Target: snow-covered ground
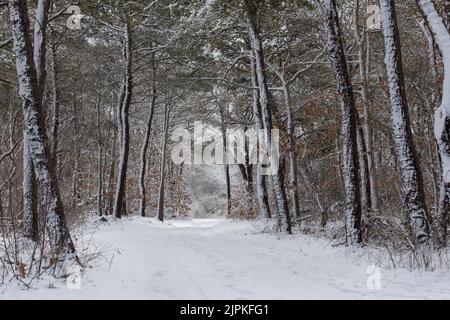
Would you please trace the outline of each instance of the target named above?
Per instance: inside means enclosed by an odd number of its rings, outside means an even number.
[[[0,287],[0,299],[398,299],[402,298],[411,299],[450,299],[450,271],[420,272],[410,272],[406,270],[380,270],[381,289],[369,289],[367,283],[370,274],[366,274],[369,263],[363,250],[334,247],[327,241],[303,235],[283,236],[260,233],[252,222],[237,222],[213,219],[177,220],[161,223],[153,219],[133,217],[110,223],[97,223],[90,245],[103,253],[86,272],[81,280],[81,289],[69,289],[64,282],[46,279],[34,284],[32,289],[21,289],[15,284]],[[89,241],[90,237],[86,232],[83,241]]]

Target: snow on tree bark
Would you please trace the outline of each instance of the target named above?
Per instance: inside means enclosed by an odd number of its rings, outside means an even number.
[[[162,130],[162,139],[161,156],[160,179],[159,189],[158,202],[158,217],[160,221],[164,220],[165,196],[165,188],[166,166],[166,158],[167,140],[169,121],[169,107],[166,102],[164,106],[164,119],[163,117],[164,124]]]
[[[272,157],[278,157],[279,155],[277,146],[273,145],[272,137],[270,133],[272,126],[272,111],[269,105],[269,96],[267,80],[265,69],[265,65],[263,48],[257,23],[257,3],[253,0],[246,0],[247,18],[247,26],[251,45],[255,61],[255,67],[259,90],[259,99],[261,107],[261,112],[264,128],[268,133],[265,138],[267,147]],[[272,174],[279,222],[282,231],[291,234],[291,220],[288,208],[286,194],[284,188],[282,178],[279,171]]]
[[[343,143],[343,176],[346,199],[346,237],[348,245],[353,245],[361,242],[361,214],[359,164],[357,145],[357,113],[353,91],[349,77],[344,49],[342,41],[336,4],[334,0],[325,0],[325,28],[327,40],[327,47],[329,54],[329,59],[336,78],[341,99],[341,132]]]
[[[364,131],[362,127],[358,125],[357,134],[357,139],[359,160],[360,174],[360,183],[362,212],[366,215],[370,214],[372,210],[371,196],[371,190],[369,170],[368,159],[367,154],[366,143],[364,137]]]
[[[113,209],[113,214],[118,218],[127,214],[126,203],[126,188],[128,165],[130,139],[129,136],[129,110],[131,103],[133,85],[132,54],[132,37],[130,24],[126,23],[124,30],[124,49],[125,71],[125,76],[121,96],[119,100],[118,116],[119,138],[119,160],[116,190]]]
[[[450,0],[443,0],[444,4],[444,20],[447,28],[450,32]]]
[[[37,184],[35,178],[34,168],[29,146],[27,144],[28,139],[26,130],[23,131],[23,181],[22,185],[23,195],[23,218],[25,236],[35,240],[38,238],[38,201]],[[42,103],[46,74],[46,46],[47,32],[48,14],[50,6],[50,0],[39,0],[38,2],[34,26],[34,47],[33,56],[37,78],[37,92],[40,102]]]
[[[47,38],[47,26],[49,17],[50,0],[39,0],[37,5],[35,21],[34,26],[34,48],[33,57],[35,65],[38,87],[38,92],[41,100],[44,93],[44,88],[46,76],[46,60]]]
[[[37,242],[39,237],[38,214],[38,200],[36,179],[33,165],[31,152],[29,147],[27,129],[24,127],[23,134],[23,177],[22,186],[23,208],[23,226],[24,236]]]
[[[437,141],[442,168],[442,179],[441,188],[435,224],[438,241],[440,245],[446,245],[447,241],[447,226],[449,205],[448,207],[450,184],[450,34],[431,0],[416,0],[417,3],[432,33],[434,40],[442,55],[444,66],[444,78],[442,98],[440,107],[435,111],[435,123],[434,127],[435,135]],[[450,10],[448,2],[445,8]],[[450,12],[446,10],[446,13]]]
[[[373,148],[373,138],[371,120],[370,102],[369,93],[369,75],[370,71],[369,62],[369,45],[370,33],[361,33],[359,25],[360,0],[355,0],[354,9],[354,36],[358,51],[358,56],[359,74],[361,85],[361,101],[363,105],[363,117],[362,122],[363,136],[365,144],[367,163],[367,167],[369,183],[368,189],[370,190],[369,197],[370,195],[370,211],[378,211],[378,192],[375,160],[375,156]]]
[[[156,102],[157,94],[156,85],[156,81],[153,81],[152,88],[152,98],[150,108],[150,113],[148,119],[147,119],[145,135],[141,150],[140,166],[139,181],[140,197],[139,210],[139,214],[144,217],[145,216],[146,202],[146,197],[145,178],[147,163],[147,153],[148,147],[150,140],[150,136],[151,130],[154,114],[154,110]],[[153,62],[152,60],[153,68],[153,77],[155,77],[154,57],[153,55]]]
[[[408,105],[406,98],[401,55],[400,41],[394,0],[380,0],[381,17],[384,40],[385,52],[385,63],[389,87],[389,91],[391,114],[391,118],[393,130],[395,147],[400,166],[402,179],[403,191],[405,195],[404,203],[406,216],[412,235],[417,242],[421,243],[427,241],[430,235],[429,230],[428,212],[426,208],[421,174],[413,142],[410,125]]]
[[[55,44],[52,44],[51,48],[52,64],[52,73],[53,97],[52,114],[53,120],[51,132],[51,150],[52,164],[55,169],[55,172],[58,172],[58,156],[57,151],[60,120],[60,94],[58,86],[59,85],[58,81],[57,56],[57,49]]]
[[[266,176],[262,174],[262,169],[261,164],[259,161],[256,167],[256,188],[259,207],[259,217],[264,218],[271,218],[270,208],[268,200],[266,181]],[[259,91],[256,73],[256,69],[255,64],[254,57],[252,57],[250,63],[251,73],[252,87],[254,88],[252,91],[252,106],[255,122],[256,130],[263,130],[264,126],[261,113],[261,106],[259,102]]]
[[[103,157],[104,151],[102,135],[101,128],[101,100],[102,96],[100,91],[98,94],[96,105],[96,134],[98,150],[97,161],[97,214],[101,217],[103,214],[103,183],[104,179],[103,166]]]
[[[297,156],[295,148],[294,125],[294,121],[292,112],[290,88],[284,73],[282,79],[283,88],[283,92],[285,103],[287,119],[288,152],[289,154],[289,192],[291,197],[292,205],[292,210],[295,217],[300,217],[300,204],[298,192],[298,183],[297,160]]]
[[[16,57],[16,67],[19,80],[19,93],[23,101],[24,124],[27,135],[28,142],[36,176],[42,195],[40,200],[46,213],[45,222],[50,245],[55,255],[61,258],[76,258],[75,248],[68,230],[55,174],[50,164],[50,153],[46,144],[44,120],[42,116],[42,106],[40,105],[37,82],[37,77],[34,64],[32,50],[32,45],[29,33],[29,24],[28,11],[26,1],[16,0],[11,0],[9,4],[10,14],[10,19],[14,43],[14,50]]]

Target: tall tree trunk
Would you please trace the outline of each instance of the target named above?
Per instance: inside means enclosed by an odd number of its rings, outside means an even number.
[[[22,185],[23,191],[23,207],[24,235],[36,241],[39,235],[38,218],[38,196],[36,179],[34,170],[34,166],[32,162],[31,150],[28,144],[27,130],[23,131],[23,181]],[[40,104],[43,99],[46,74],[46,59],[47,29],[50,0],[39,0],[36,15],[34,27],[34,49],[33,56],[37,80],[37,93]]]
[[[256,188],[259,207],[259,217],[264,218],[271,218],[270,208],[268,199],[267,188],[266,176],[262,174],[262,165],[259,160],[256,167]],[[252,106],[255,122],[256,131],[259,132],[264,129],[264,126],[262,118],[260,101],[259,100],[259,92],[255,62],[253,56],[250,63],[251,71],[252,87],[254,88],[252,91]],[[253,150],[257,152],[259,150]],[[255,88],[258,88],[256,91]]]
[[[101,132],[101,94],[99,91],[96,104],[96,123],[97,131],[96,129],[98,151],[97,160],[97,214],[102,217],[103,213],[103,182],[104,178],[103,171],[103,140]]]
[[[32,45],[29,33],[29,24],[28,11],[26,1],[16,0],[11,0],[9,4],[10,15],[16,60],[17,72],[19,80],[19,92],[23,101],[23,108],[25,128],[27,132],[28,142],[37,180],[39,184],[42,194],[41,199],[42,207],[46,209],[46,213],[45,222],[50,243],[55,255],[63,259],[68,258],[76,258],[75,248],[70,235],[66,222],[63,207],[55,174],[50,164],[50,155],[48,147],[45,142],[46,138],[44,132],[45,127],[39,98],[36,72],[32,54]]]
[[[357,134],[357,139],[359,160],[360,174],[360,183],[361,203],[363,211],[362,210],[363,214],[368,215],[372,212],[371,194],[371,188],[370,181],[368,160],[366,147],[366,143],[364,137],[364,132],[362,127],[358,125]]]
[[[443,94],[440,107],[436,110],[435,117],[435,122],[434,129],[439,151],[442,168],[442,177],[441,188],[435,224],[436,228],[436,233],[439,245],[444,246],[447,244],[447,227],[449,211],[450,183],[450,35],[436,9],[432,1],[428,0],[416,0],[417,3],[432,33],[434,40],[442,54],[444,66],[444,77]]]
[[[253,168],[252,164],[250,164],[249,146],[249,142],[246,138],[244,143],[245,157],[245,163],[243,164],[239,164],[238,166],[242,176],[244,183],[246,194],[249,196],[250,200],[254,200],[253,193]],[[245,130],[247,133],[248,128],[244,128],[244,132]]]
[[[287,118],[287,130],[288,142],[289,164],[289,191],[292,203],[292,211],[295,217],[300,217],[300,205],[298,191],[298,181],[297,162],[297,156],[295,148],[295,135],[294,121],[292,111],[291,100],[291,96],[289,84],[287,83],[287,79],[283,78],[283,91],[285,103]]]
[[[37,88],[39,97],[42,103],[42,98],[44,93],[44,89],[46,76],[46,61],[47,39],[47,31],[48,19],[50,4],[51,0],[39,0],[38,2],[34,26],[34,60],[36,72],[37,82]]]
[[[124,30],[124,49],[125,71],[125,77],[121,97],[119,104],[120,107],[117,116],[119,119],[118,123],[119,125],[119,161],[116,191],[113,210],[115,217],[119,218],[123,215],[127,215],[126,192],[128,163],[130,139],[129,136],[129,110],[131,103],[133,85],[132,54],[132,37],[130,24],[126,23]]]
[[[78,192],[78,181],[79,159],[79,155],[80,157],[79,150],[78,142],[79,124],[79,108],[76,101],[74,96],[72,108],[73,117],[72,121],[73,127],[73,134],[72,140],[73,146],[74,162],[72,174],[72,194],[71,198],[72,200],[71,207],[73,210],[77,206]]]
[[[147,120],[145,135],[141,150],[140,167],[139,181],[140,197],[139,213],[143,217],[145,216],[146,202],[146,197],[145,178],[147,163],[147,152],[150,139],[151,129],[152,124],[154,115],[154,110],[157,96],[156,95],[157,91],[156,90],[156,84],[153,80],[152,89],[152,99],[150,109],[150,114]]]
[[[27,129],[24,126],[23,135],[23,180],[22,184],[23,188],[22,190],[23,202],[23,220],[24,236],[35,241],[39,241],[38,206],[38,199],[36,178],[32,158],[31,152],[28,141]]]
[[[441,103],[439,100],[442,92],[441,85],[438,78],[438,74],[436,56],[436,44],[433,36],[429,28],[428,22],[425,19],[419,22],[419,26],[424,36],[427,41],[428,57],[430,68],[430,73],[433,80],[433,92],[431,98],[431,105],[433,109]],[[441,163],[437,164],[435,160],[439,156],[439,150],[437,150],[437,157],[435,155],[434,149],[435,145],[433,130],[427,130],[428,136],[429,137],[428,142],[429,155],[432,165],[430,169],[432,177],[433,188],[435,195],[435,203],[438,203],[438,210],[449,210],[445,208],[449,205],[449,199],[446,199],[445,192],[443,194],[442,190],[443,184],[442,179],[439,179],[440,173],[436,172],[442,169]],[[441,195],[445,195],[445,199],[441,199]],[[439,207],[439,203],[441,203],[442,207]]]
[[[369,182],[368,191],[370,188],[370,195],[369,193],[371,207],[366,209],[371,210],[378,211],[378,195],[376,169],[373,147],[373,138],[371,122],[370,102],[369,95],[369,65],[368,61],[369,53],[369,33],[362,33],[362,37],[359,27],[359,0],[355,0],[354,13],[355,20],[354,23],[354,35],[358,51],[358,58],[361,86],[361,98],[363,106],[363,118],[362,125],[365,144],[367,162],[367,166]]]
[[[410,124],[408,106],[406,97],[402,63],[400,41],[394,0],[379,0],[380,5],[385,49],[385,62],[389,87],[389,91],[392,123],[394,135],[394,139],[396,151],[399,161],[402,179],[403,190],[405,194],[404,204],[406,211],[406,216],[412,235],[417,242],[421,243],[427,241],[430,235],[429,230],[428,212],[426,207],[423,189],[423,184],[420,170],[413,142]]]
[[[165,191],[166,161],[166,152],[167,140],[169,120],[169,107],[166,102],[164,106],[164,120],[162,136],[162,148],[160,175],[159,195],[158,198],[158,217],[160,221],[164,220]]]
[[[361,212],[359,164],[357,144],[357,122],[358,116],[356,108],[353,90],[349,77],[341,34],[338,15],[335,0],[325,0],[325,7],[326,12],[325,23],[325,27],[327,38],[327,48],[329,52],[329,59],[337,80],[339,93],[341,98],[341,111],[342,115],[341,126],[341,131],[343,143],[343,174],[347,208],[346,211],[346,234],[347,242],[350,246],[361,242]]]
[[[264,55],[262,43],[257,22],[257,9],[258,3],[254,0],[246,0],[247,18],[247,26],[251,45],[255,61],[255,67],[259,90],[259,99],[261,107],[261,112],[264,128],[267,132],[265,139],[265,143],[270,154],[271,161],[274,161],[274,156],[278,162],[279,158],[278,146],[275,146],[273,141],[271,132],[272,128],[272,111],[270,108],[268,99],[269,95],[265,67]],[[287,199],[280,172],[273,172],[272,176],[273,180],[275,195],[279,217],[280,226],[282,231],[291,234],[291,219],[287,204]]]
[[[52,108],[53,116],[53,120],[51,134],[51,148],[52,164],[55,168],[55,172],[58,172],[57,167],[58,169],[58,156],[57,152],[58,144],[58,139],[60,120],[60,96],[58,84],[57,53],[57,49],[55,44],[52,44],[51,48],[52,58],[52,69],[53,98],[53,104]]]
[[[230,165],[226,164],[224,166],[224,172],[226,184],[226,190],[227,208],[227,214],[229,215],[231,212],[231,182],[229,166]],[[226,149],[226,142],[224,141],[225,151]]]
[[[227,210],[228,216],[231,212],[231,186],[230,167],[228,163],[228,158],[225,154],[226,160],[224,164],[224,170],[225,182],[226,190]],[[227,154],[228,148],[228,141],[226,133],[227,133],[226,120],[226,111],[222,108],[224,107],[218,106],[221,108],[219,109],[221,130],[222,137],[224,137],[223,142],[223,146]]]
[[[113,194],[116,169],[116,147],[114,143],[112,144],[111,157],[111,163],[109,172],[108,185],[108,192],[107,190],[108,197],[108,201],[107,210],[109,215],[113,215],[114,198]],[[114,130],[113,141],[116,141],[117,137],[116,138],[117,133]]]

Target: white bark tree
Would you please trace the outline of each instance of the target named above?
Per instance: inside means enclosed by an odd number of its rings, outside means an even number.
[[[29,31],[29,22],[27,2],[20,0],[11,0],[9,4],[10,16],[16,59],[16,67],[19,80],[19,93],[23,101],[24,124],[37,181],[41,190],[41,204],[45,211],[45,223],[50,245],[56,257],[75,259],[76,255],[75,248],[68,230],[55,173],[51,167],[50,152],[46,142],[44,121],[41,103],[39,97],[37,75],[33,58],[33,48]]]
[[[379,0],[385,51],[385,63],[389,89],[391,116],[394,138],[395,147],[400,166],[404,196],[404,203],[407,220],[412,235],[417,242],[422,243],[428,240],[430,235],[428,213],[425,202],[422,179],[412,137],[409,115],[408,105],[406,97],[401,54],[401,49],[395,4],[395,0]]]
[[[265,138],[267,149],[271,153],[271,157],[279,157],[278,151],[278,147],[273,144],[271,132],[272,128],[272,111],[269,105],[269,93],[267,81],[265,60],[264,59],[264,52],[259,27],[257,22],[258,4],[255,0],[247,0],[245,1],[247,13],[247,27],[250,41],[255,61],[255,67],[259,91],[259,98],[264,128],[268,133]],[[272,176],[273,180],[279,223],[282,231],[291,234],[291,219],[288,206],[287,199],[283,184],[283,180],[279,172],[275,172]]]
[[[24,129],[23,136],[24,143],[23,152],[23,180],[22,184],[23,196],[23,214],[24,232],[25,236],[35,240],[39,238],[38,211],[38,198],[36,178],[33,167],[32,158],[28,140],[27,131]],[[37,79],[37,93],[41,104],[42,102],[45,88],[46,70],[46,57],[47,35],[47,28],[50,4],[51,0],[39,0],[37,6],[34,27],[34,49],[33,56]]]
[[[353,245],[361,242],[361,210],[359,164],[357,141],[357,126],[358,116],[355,103],[354,95],[348,72],[347,65],[339,22],[339,18],[336,6],[335,0],[325,0],[325,21],[324,25],[327,39],[327,47],[329,55],[329,59],[336,78],[341,99],[341,132],[343,143],[343,176],[346,199],[346,234],[347,244]]]
[[[450,192],[450,36],[449,32],[431,0],[416,0],[417,3],[432,33],[433,38],[442,55],[444,66],[444,78],[442,98],[440,107],[435,111],[435,134],[438,146],[442,168],[442,180],[440,196],[435,224],[436,228],[436,234],[440,245],[445,246],[447,242],[447,229],[449,205],[448,204]],[[446,8],[447,10],[449,5],[447,1]]]

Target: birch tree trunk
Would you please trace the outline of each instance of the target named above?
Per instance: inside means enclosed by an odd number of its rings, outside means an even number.
[[[38,199],[37,186],[30,148],[28,144],[27,130],[23,131],[23,181],[22,185],[23,191],[23,211],[24,235],[27,237],[37,241],[39,236],[38,215]],[[33,57],[36,71],[37,83],[37,92],[40,103],[42,103],[46,74],[45,67],[48,14],[50,6],[50,0],[39,0],[36,12],[36,16],[34,26],[34,48]]]
[[[23,226],[24,236],[35,241],[39,241],[38,208],[38,199],[36,178],[33,165],[31,152],[28,140],[27,130],[24,126],[23,135],[23,177],[22,186],[23,208]]]
[[[36,71],[38,94],[41,100],[44,92],[45,81],[46,77],[46,62],[47,40],[47,29],[48,19],[50,4],[51,0],[39,0],[37,5],[36,16],[34,26],[34,60]]]
[[[119,160],[117,181],[115,198],[114,202],[113,213],[117,218],[121,218],[122,215],[127,215],[126,194],[127,175],[129,151],[129,110],[131,103],[133,85],[132,54],[132,37],[130,23],[126,23],[124,30],[124,46],[125,76],[121,96],[119,100],[118,116],[119,136]]]
[[[438,244],[444,247],[447,243],[447,227],[449,211],[450,183],[450,35],[436,9],[432,1],[428,0],[416,0],[417,3],[432,33],[434,39],[442,55],[444,66],[444,75],[443,94],[440,107],[435,111],[435,126],[434,124],[435,136],[437,141],[442,169],[442,180],[438,207],[435,224]],[[446,9],[449,8],[447,3]]]
[[[259,90],[259,99],[261,107],[261,113],[263,121],[264,129],[267,130],[266,140],[265,142],[272,158],[275,157],[279,157],[278,151],[278,147],[273,144],[271,132],[272,128],[272,112],[270,109],[268,98],[269,97],[267,79],[265,69],[264,53],[257,22],[257,2],[254,0],[246,0],[247,18],[247,27],[255,61],[256,78],[257,78]],[[289,234],[291,233],[291,221],[290,214],[288,209],[286,193],[285,192],[282,179],[279,172],[273,172],[273,180],[275,195],[279,217],[278,217],[280,224],[281,230]]]
[[[429,229],[428,212],[426,208],[421,174],[413,142],[410,124],[408,106],[406,98],[401,55],[401,48],[394,0],[379,0],[381,12],[382,27],[384,39],[385,51],[385,62],[388,81],[392,123],[394,135],[394,141],[401,172],[403,189],[405,195],[404,204],[408,223],[412,235],[417,242],[422,243],[428,241],[430,234]]]
[[[9,4],[10,14],[10,19],[12,30],[17,71],[19,82],[19,92],[23,102],[24,123],[31,155],[37,180],[42,192],[41,200],[42,206],[46,211],[45,223],[51,247],[56,257],[76,259],[76,255],[75,248],[68,230],[55,174],[50,164],[50,155],[48,147],[45,142],[45,131],[44,120],[42,116],[42,107],[39,100],[37,76],[32,54],[32,45],[29,33],[29,22],[27,5],[26,1],[16,0],[11,0]]]
[[[329,54],[329,59],[336,78],[341,99],[341,132],[343,143],[343,153],[342,157],[343,165],[343,175],[347,207],[346,212],[346,234],[347,244],[353,245],[361,242],[361,210],[360,187],[360,173],[357,144],[357,122],[358,116],[356,108],[353,90],[350,82],[341,34],[338,15],[335,0],[325,0],[325,28],[327,40],[327,47]]]

